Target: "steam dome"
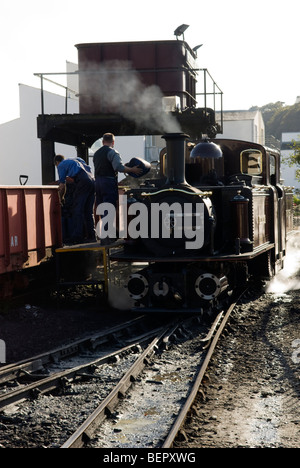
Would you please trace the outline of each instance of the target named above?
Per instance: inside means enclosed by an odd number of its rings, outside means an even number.
[[[208,158],[215,159],[222,158],[223,154],[220,147],[216,144],[207,140],[204,140],[196,145],[191,152],[190,156],[192,159],[197,158]]]

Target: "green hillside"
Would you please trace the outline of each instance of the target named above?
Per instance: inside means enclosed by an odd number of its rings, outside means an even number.
[[[291,106],[286,106],[281,102],[279,101],[275,103],[270,103],[264,106],[260,107],[253,107],[249,110],[260,110],[262,113],[265,125],[265,135],[272,135],[279,140],[281,139],[281,134],[284,132],[300,132],[300,103],[295,104]]]

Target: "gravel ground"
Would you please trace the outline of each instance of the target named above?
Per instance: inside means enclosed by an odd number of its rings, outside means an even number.
[[[43,395],[34,400],[26,401],[7,407],[0,416],[0,448],[59,448],[88,417],[106,397],[121,374],[125,373],[136,357],[132,354],[116,365],[103,365],[94,374],[94,378],[87,381],[78,381],[66,387],[63,392],[58,391],[48,395]]]

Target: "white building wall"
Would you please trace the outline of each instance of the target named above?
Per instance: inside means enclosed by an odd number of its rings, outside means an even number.
[[[252,121],[247,120],[242,121],[224,121],[223,126],[223,133],[217,135],[217,139],[218,138],[238,139],[248,141],[253,141]]]
[[[300,168],[295,166],[290,167],[286,164],[281,164],[281,176],[283,180],[284,185],[290,186],[296,189],[300,189],[300,182],[296,178],[296,170]],[[282,133],[281,143],[282,145],[287,144],[292,144],[292,141],[300,141],[300,129],[299,132],[286,132]],[[293,154],[293,149],[286,149],[282,148],[281,151],[283,158],[285,158]]]
[[[41,166],[41,143],[37,136],[37,117],[41,112],[41,93],[39,89],[20,84],[19,87],[20,111],[20,117],[4,124],[0,125],[0,185],[19,185],[19,174],[28,175],[28,185],[39,185],[42,183]],[[64,113],[65,100],[63,96],[59,96],[48,92],[44,92],[45,102],[45,112],[50,113]],[[76,149],[66,145],[56,144],[55,149],[56,153],[64,154],[67,157],[76,157]],[[68,99],[69,113],[78,112],[78,102]]]
[[[296,189],[300,189],[300,184],[298,180],[297,182],[295,175],[296,171],[296,167],[290,167],[282,164],[281,167],[281,176],[282,184],[286,186],[292,187]],[[281,153],[283,156],[287,156],[286,151],[282,151]]]
[[[19,87],[20,111],[20,117],[14,120],[0,125],[0,185],[19,185],[19,178],[20,174],[28,176],[28,185],[42,185],[41,157],[41,143],[37,135],[37,117],[41,112],[41,93],[40,89],[20,84]],[[145,136],[127,137],[117,136],[115,147],[121,155],[124,163],[128,162],[133,157],[145,157]],[[44,91],[44,110],[45,114],[64,114],[65,110],[65,97],[50,92]],[[77,156],[76,148],[71,146],[58,143],[55,143],[55,154],[62,154],[69,159]],[[67,112],[71,114],[79,112],[78,99],[68,98]],[[92,166],[92,153],[91,151],[89,161]]]
[[[281,142],[284,143],[290,143],[293,141],[300,141],[300,130],[299,128],[299,132],[284,132],[282,133]],[[300,124],[299,125],[300,127]]]
[[[264,145],[265,143],[265,128],[262,115],[260,111],[223,111],[223,133],[217,135],[217,138],[239,139],[242,140],[257,143]],[[217,121],[220,120],[220,113],[216,113],[216,117]]]

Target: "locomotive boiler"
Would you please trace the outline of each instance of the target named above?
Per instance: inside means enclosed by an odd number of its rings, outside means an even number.
[[[192,141],[183,133],[165,134],[166,146],[160,157],[160,178],[145,180],[139,188],[127,188],[127,236],[123,250],[111,256],[116,260],[130,264],[132,271],[126,281],[125,286],[136,307],[142,307],[144,311],[186,310],[193,311],[219,301],[223,296],[252,277],[259,279],[269,279],[283,267],[287,237],[292,230],[292,190],[280,185],[280,162],[279,153],[252,142],[225,139]]]

